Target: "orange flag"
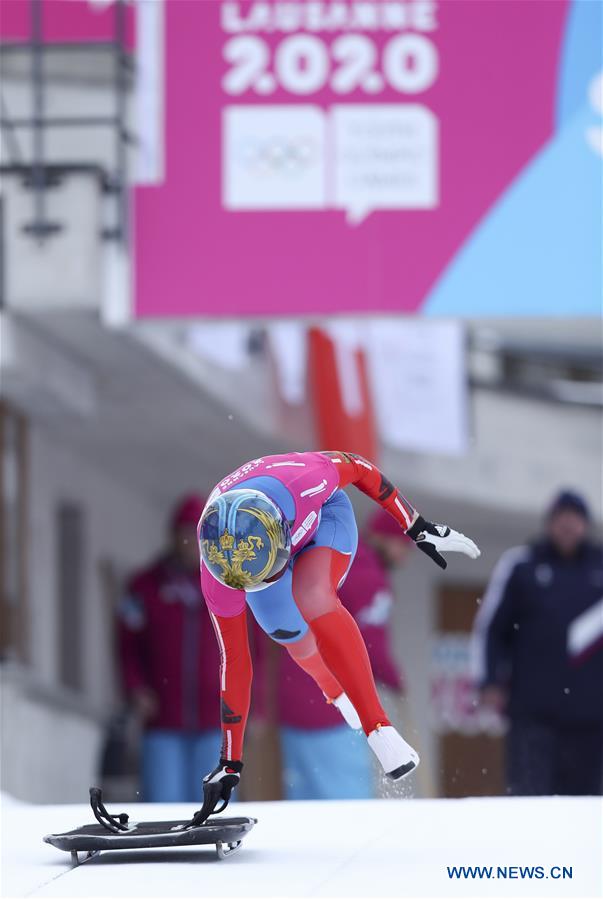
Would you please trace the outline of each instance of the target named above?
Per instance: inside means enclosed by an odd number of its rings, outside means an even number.
[[[378,446],[364,351],[333,338],[320,328],[312,327],[308,331],[309,351],[309,389],[314,411],[316,433],[320,449],[341,450],[357,453],[377,462]]]

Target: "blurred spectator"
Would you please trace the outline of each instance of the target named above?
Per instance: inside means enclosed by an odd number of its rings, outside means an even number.
[[[204,505],[204,499],[192,494],[177,505],[171,519],[171,541],[167,552],[147,568],[133,575],[128,584],[126,595],[120,604],[119,621],[121,663],[125,691],[145,726],[142,750],[142,776],[143,798],[147,801],[199,801],[202,792],[201,778],[214,765],[220,746],[218,691],[219,654],[216,639],[200,587],[196,526]]]
[[[279,653],[276,704],[282,751],[284,796],[288,799],[338,799],[371,798],[375,795],[371,759],[366,741],[361,734],[351,730],[334,707],[326,703],[318,688],[308,675],[299,668],[286,652]],[[346,581],[339,593],[342,602],[355,617],[364,637],[377,683],[389,687],[401,695],[403,691],[402,674],[390,651],[388,633],[389,616],[393,600],[389,571],[402,563],[408,551],[409,542],[394,519],[385,511],[380,510],[370,519],[365,535],[360,538],[356,557]]]
[[[508,715],[510,727],[507,743],[507,791],[514,795],[597,794],[601,792],[603,769],[603,600],[603,555],[601,547],[589,539],[589,509],[583,497],[566,490],[557,496],[548,513],[545,535],[535,543],[507,551],[496,566],[475,623],[474,650],[482,703]]]

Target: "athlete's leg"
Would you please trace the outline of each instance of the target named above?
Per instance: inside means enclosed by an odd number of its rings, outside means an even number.
[[[280,580],[265,590],[247,595],[247,602],[260,627],[274,640],[285,647],[292,658],[317,684],[328,699],[335,699],[344,691],[327,667],[319,654],[315,639],[306,622],[300,613],[292,594],[292,575],[289,569]]]
[[[290,656],[318,685],[328,699],[333,700],[341,695],[343,689],[337,680],[326,666],[320,654],[312,631],[308,629],[305,635],[295,642],[284,644]]]
[[[288,647],[303,640],[308,632],[308,623],[315,638],[324,668],[312,652],[308,658],[303,651],[298,656],[300,660],[306,659],[303,666],[317,681],[326,694],[330,685],[324,679],[326,671],[345,690],[335,703],[351,728],[359,727],[358,716],[371,746],[387,774],[396,779],[404,776],[418,764],[418,756],[390,724],[377,694],[365,645],[355,621],[339,602],[336,591],[344,580],[356,552],[357,532],[351,505],[345,494],[339,492],[323,507],[322,520],[311,546],[305,548],[293,561],[292,565],[282,578],[266,590],[247,594],[247,602],[262,629],[278,642]],[[336,688],[331,680],[331,692]],[[314,656],[314,663],[306,661]]]
[[[361,720],[363,729],[367,735],[380,726],[389,724],[389,720],[379,700],[365,644],[355,620],[343,606],[337,595],[337,588],[345,577],[350,561],[350,557],[325,546],[316,546],[308,549],[296,559],[293,571],[293,594],[297,605],[315,637],[319,652],[326,666],[333,674],[351,701]]]
[[[344,699],[351,701],[367,736],[369,745],[376,755],[386,774],[395,780],[405,777],[419,764],[419,757],[415,751],[391,725],[378,697],[365,644],[354,619],[340,603],[337,593],[347,574],[357,547],[357,529],[350,501],[342,491],[338,491],[323,507],[321,522],[311,546],[306,547],[295,560],[293,570],[293,593],[300,610],[315,636],[319,651],[328,669],[332,672],[344,689]]]

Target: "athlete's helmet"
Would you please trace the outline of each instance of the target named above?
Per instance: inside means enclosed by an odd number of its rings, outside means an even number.
[[[260,491],[245,488],[231,490],[210,500],[207,505],[200,520],[199,529],[200,552],[204,563],[212,575],[223,584],[229,587],[253,592],[265,589],[285,572],[291,553],[291,540],[289,522],[276,504]]]

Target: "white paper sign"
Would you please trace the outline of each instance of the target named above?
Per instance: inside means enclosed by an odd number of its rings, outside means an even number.
[[[398,449],[449,455],[461,455],[466,451],[468,442],[467,411],[467,383],[464,328],[460,322],[446,321],[437,322],[407,319],[403,320],[380,320],[367,323],[367,343],[371,388],[380,436],[389,445]]]

